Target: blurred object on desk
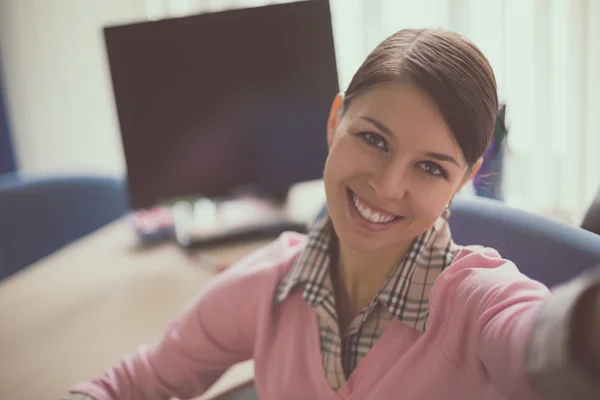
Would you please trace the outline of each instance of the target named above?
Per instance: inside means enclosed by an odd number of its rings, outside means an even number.
[[[146,210],[140,210],[131,212],[129,218],[132,225],[140,241],[143,245],[147,245],[159,243],[170,240],[174,237],[174,227],[173,214],[170,207],[162,206],[156,206]]]
[[[175,227],[175,236],[179,244],[186,248],[190,248],[229,243],[230,242],[275,237],[285,231],[295,231],[303,233],[307,231],[307,222],[295,222],[286,215],[285,208],[272,200],[252,195],[243,195],[238,197],[218,201],[204,198],[193,201],[183,200],[174,204],[172,208]]]
[[[286,215],[290,220],[297,222],[308,223],[309,227],[313,225],[315,219],[321,209],[326,202],[325,190],[323,180],[321,179],[299,183],[291,187],[288,193],[285,209]]]

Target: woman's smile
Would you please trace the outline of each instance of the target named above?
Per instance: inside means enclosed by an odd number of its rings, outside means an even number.
[[[347,189],[348,199],[348,206],[352,220],[360,227],[375,232],[383,231],[392,227],[404,220],[404,216],[395,215],[369,204],[350,189]]]

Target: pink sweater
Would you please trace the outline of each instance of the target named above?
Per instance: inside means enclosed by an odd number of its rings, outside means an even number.
[[[301,288],[296,288],[282,304],[274,305],[273,298],[276,288],[305,244],[306,237],[296,234],[285,234],[272,244],[260,250],[217,277],[169,327],[161,341],[126,358],[103,377],[77,386],[71,391],[86,394],[98,400],[127,399],[167,399],[171,396],[186,399],[202,395],[230,365],[253,358],[255,362],[255,383],[260,400],[298,399],[349,400],[380,400],[400,398],[410,400],[535,399],[525,376],[524,366],[525,346],[536,314],[549,292],[546,287],[523,276],[511,262],[501,259],[495,250],[471,247],[461,249],[451,266],[441,273],[432,290],[427,331],[421,333],[394,319],[374,346],[360,362],[346,383],[336,392],[328,384],[322,369],[316,313],[304,300]]]

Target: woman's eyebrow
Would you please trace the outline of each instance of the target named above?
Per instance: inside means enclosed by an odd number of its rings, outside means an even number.
[[[460,164],[456,161],[456,159],[450,155],[445,154],[441,153],[431,152],[427,152],[425,155],[432,158],[442,161],[450,162],[454,164],[460,168]]]
[[[359,118],[366,121],[370,123],[387,135],[391,137],[394,137],[394,135],[390,129],[388,128],[382,123],[373,118],[364,116],[360,116]]]

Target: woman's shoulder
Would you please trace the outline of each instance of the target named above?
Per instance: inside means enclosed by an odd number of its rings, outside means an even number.
[[[272,303],[272,297],[279,283],[297,256],[304,247],[306,240],[304,235],[293,233],[284,233],[274,241],[256,250],[231,266],[210,280],[187,306],[184,314],[194,314],[196,319],[217,319],[224,320],[225,316],[230,316],[236,320],[236,324],[249,329],[248,337],[252,336],[259,315],[267,315]]]
[[[477,245],[458,246],[455,257],[451,263],[440,275],[434,285],[439,289],[450,288],[460,288],[467,292],[485,292],[493,288],[502,287],[506,288],[527,286],[539,290],[546,291],[547,289],[544,285],[531,279],[520,272],[517,265],[510,260],[502,257],[496,249]]]
[[[213,281],[215,285],[234,286],[242,291],[247,286],[255,290],[259,289],[261,286],[268,285],[281,281],[300,252],[304,249],[307,240],[306,235],[293,232],[285,232],[272,242],[254,251],[237,262],[218,275]]]
[[[457,246],[456,254],[451,264],[451,266],[458,264],[466,266],[470,266],[484,268],[494,268],[507,263],[512,263],[510,260],[504,259],[496,249],[479,245],[469,245],[465,246]]]
[[[478,272],[500,270],[504,270],[518,273],[518,268],[511,260],[503,258],[496,249],[479,245],[469,245],[465,246],[458,246],[455,250],[455,256],[445,272],[455,273],[464,270],[469,270],[474,272]]]
[[[459,248],[452,262],[438,277],[434,283],[431,293],[430,302],[433,315],[442,320],[452,318],[456,321],[461,320],[460,314],[465,322],[479,315],[485,310],[494,310],[498,311],[516,303],[527,303],[541,301],[549,295],[549,290],[545,285],[522,274],[513,262],[502,257],[496,249],[479,246],[465,246]]]

